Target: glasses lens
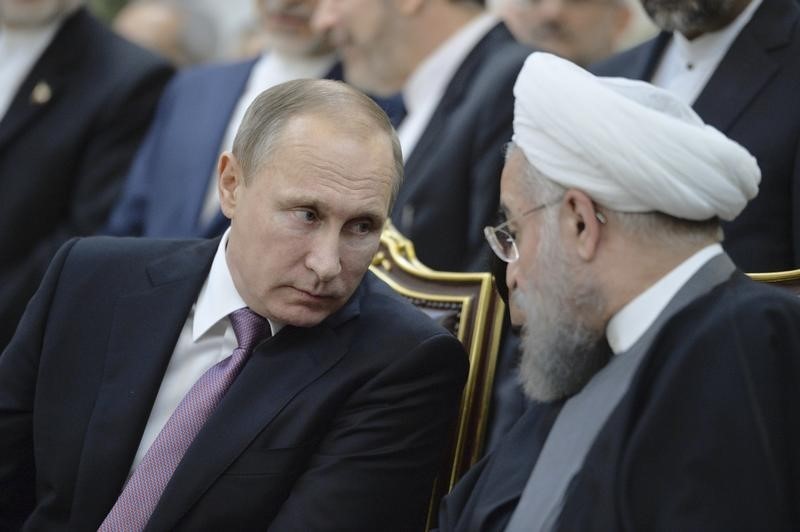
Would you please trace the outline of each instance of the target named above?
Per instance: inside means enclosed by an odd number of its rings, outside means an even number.
[[[507,262],[512,262],[516,260],[518,256],[516,246],[513,238],[510,233],[502,229],[488,227],[484,229],[486,237],[490,245],[499,258]]]
[[[504,260],[511,262],[517,259],[517,250],[513,236],[508,232],[502,229],[500,229],[495,231],[496,238],[502,250]]]

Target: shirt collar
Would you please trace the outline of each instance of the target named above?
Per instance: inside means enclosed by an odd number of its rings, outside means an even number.
[[[208,276],[197,298],[194,311],[194,320],[192,326],[192,340],[195,342],[221,320],[225,319],[228,315],[234,311],[247,306],[235,287],[227,263],[225,251],[227,245],[230,229],[229,227],[222,236],[211,266]],[[284,324],[268,319],[273,335],[277,334]]]
[[[500,20],[495,15],[483,12],[460,29],[443,43],[418,66],[409,79],[403,91],[403,98],[409,113],[413,112],[428,101],[439,101],[453,75],[469,53],[477,44]]]
[[[704,265],[715,256],[723,253],[722,247],[718,244],[712,244],[698,251],[664,276],[646,290],[633,299],[614,315],[607,325],[606,334],[608,342],[615,354],[621,353],[629,349],[648,329],[683,285]]]
[[[763,0],[752,0],[748,6],[740,13],[734,21],[718,31],[703,34],[690,41],[684,35],[677,31],[673,32],[673,41],[677,55],[686,64],[698,64],[708,61],[718,62],[726,53],[743,28],[752,18],[755,12]]]

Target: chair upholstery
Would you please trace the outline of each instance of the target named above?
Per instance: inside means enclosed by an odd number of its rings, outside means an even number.
[[[789,290],[800,297],[800,269],[793,270],[761,273],[751,273],[747,274],[754,280],[769,283],[775,286]]]
[[[469,356],[469,371],[452,440],[444,463],[435,483],[428,515],[427,530],[436,524],[439,501],[453,486],[463,473],[481,457],[505,307],[494,287],[492,275],[488,273],[456,273],[435,271],[422,264],[416,257],[412,243],[388,222],[382,234],[380,247],[369,269],[396,291],[439,322],[462,342]]]

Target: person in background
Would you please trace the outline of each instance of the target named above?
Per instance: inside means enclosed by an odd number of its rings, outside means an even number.
[[[159,97],[173,70],[166,62],[115,35],[90,15],[79,0],[0,0],[0,195],[3,207],[0,211],[0,347],[6,346],[28,301],[38,285],[49,262],[61,244],[73,236],[91,234],[102,227],[121,186],[122,180],[149,124]]]
[[[508,263],[507,286],[524,315],[520,372],[523,388],[536,406],[524,415],[494,452],[468,472],[441,505],[439,531],[461,531],[762,530],[789,531],[800,527],[800,485],[800,431],[795,408],[800,380],[800,301],[794,294],[754,282],[736,268],[721,246],[720,220],[734,220],[758,193],[761,175],[755,159],[743,147],[706,124],[679,97],[647,83],[619,78],[599,78],[556,56],[537,52],[528,59],[515,86],[514,137],[502,178],[501,203],[507,221],[484,231],[497,256]]]
[[[113,19],[113,29],[125,38],[161,55],[179,68],[207,62],[215,58],[217,53],[216,28],[209,16],[189,0],[180,1],[172,0],[137,0],[127,3]]]
[[[433,484],[457,413],[468,359],[459,340],[366,271],[379,246],[381,232],[402,178],[402,154],[388,117],[372,100],[345,84],[327,80],[296,80],[275,86],[256,98],[246,113],[231,150],[220,155],[218,188],[222,209],[232,224],[222,237],[211,240],[94,237],[69,241],[56,256],[13,341],[0,357],[0,528],[47,530],[302,530],[317,531],[374,530],[404,532],[423,529]]]
[[[627,0],[500,0],[497,4],[496,8],[517,39],[537,49],[553,53],[582,66],[586,66],[611,56],[616,51],[619,40],[628,27],[632,17],[632,13]]]
[[[724,246],[738,267],[750,272],[785,270],[800,267],[800,158],[800,107],[796,104],[800,75],[800,6],[796,0],[734,0],[727,2],[712,0],[642,0],[642,5],[663,33],[641,45],[592,67],[596,74],[645,80],[671,91],[688,104],[707,122],[747,148],[757,159],[763,175],[759,196],[734,221],[722,223],[726,236]]]
[[[113,209],[103,233],[120,236],[181,237],[208,237],[221,235],[229,221],[221,212],[216,187],[218,155],[232,146],[233,138],[248,105],[265,89],[288,80],[304,78],[341,78],[341,69],[330,45],[324,36],[310,29],[310,19],[317,0],[257,0],[260,19],[269,41],[269,48],[258,57],[238,62],[209,65],[182,70],[169,85],[161,100],[154,120],[127,176],[122,195]]]
[[[392,221],[398,230],[413,241],[418,258],[429,267],[439,270],[464,271],[487,270],[489,253],[481,237],[481,228],[495,218],[504,145],[511,136],[512,99],[511,88],[524,59],[530,50],[516,42],[504,24],[475,0],[429,0],[403,5],[397,2],[376,2],[372,0],[320,0],[312,22],[318,31],[327,33],[341,55],[346,81],[367,92],[385,96],[401,93],[407,113],[398,130],[405,157],[406,180],[393,210]]]

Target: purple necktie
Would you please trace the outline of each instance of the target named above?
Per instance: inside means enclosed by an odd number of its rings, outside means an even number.
[[[125,486],[113,507],[99,528],[100,532],[143,530],[172,475],[192,442],[212,413],[238,374],[254,346],[270,334],[270,328],[266,319],[246,308],[242,308],[229,315],[238,343],[232,354],[206,371],[187,393],[156,438]]]

